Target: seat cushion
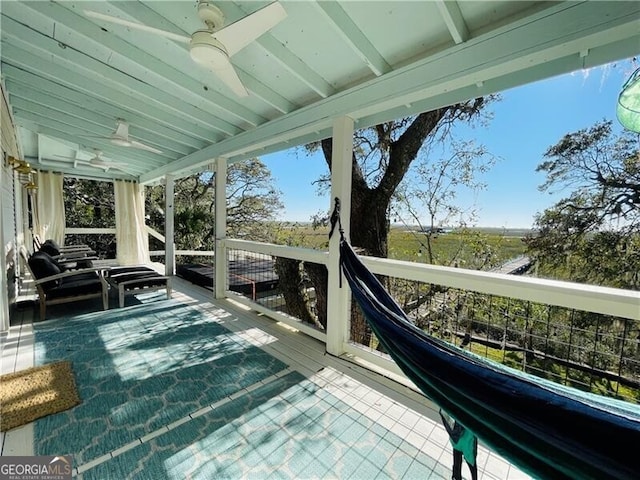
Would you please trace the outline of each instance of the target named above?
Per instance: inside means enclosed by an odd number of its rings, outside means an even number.
[[[43,244],[43,246],[45,245],[49,245],[50,247],[59,252],[60,250],[60,246],[55,240],[51,239],[47,239]]]
[[[157,275],[146,275],[134,276],[126,279],[126,281],[131,281],[135,280],[135,283],[132,283],[125,286],[125,289],[129,290],[134,289],[142,289],[146,288],[166,285],[167,281],[165,278],[156,274]]]
[[[61,273],[63,271],[58,263],[45,252],[40,251],[35,253],[28,259],[29,266],[33,274],[36,278],[38,280]],[[46,292],[50,289],[58,286],[60,282],[59,280],[52,280],[54,281],[46,282],[41,285],[44,291]]]
[[[92,268],[93,266],[93,262],[90,260],[78,260],[76,263],[76,268],[79,269],[88,268]]]
[[[167,279],[156,272],[156,271],[149,269],[134,271],[125,271],[124,267],[118,274],[114,275],[113,273],[114,269],[110,270],[110,276],[106,279],[112,286],[117,286],[121,283],[135,280],[136,282],[125,286],[125,290],[140,289],[165,285],[166,285]]]
[[[98,293],[102,291],[102,284],[97,273],[93,272],[90,272],[79,275],[75,275],[63,278],[59,285],[54,288],[51,288],[47,293],[47,299],[70,297],[83,295],[87,294]]]
[[[39,251],[44,252],[51,256],[56,256],[60,254],[59,248],[54,244],[49,243],[48,239],[46,242],[42,244]]]
[[[113,267],[106,271],[105,275],[114,277],[126,273],[137,273],[142,272],[149,273],[153,273],[157,274],[156,271],[148,267],[140,265],[140,266]]]

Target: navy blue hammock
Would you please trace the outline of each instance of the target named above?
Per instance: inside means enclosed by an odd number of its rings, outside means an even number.
[[[532,476],[545,479],[640,479],[640,458],[636,457],[640,443],[640,406],[584,392],[545,380],[490,361],[430,336],[412,324],[400,307],[371,272],[365,267],[346,240],[342,238],[340,244],[340,263],[353,295],[363,311],[368,323],[382,345],[405,374],[436,404],[477,436],[482,442]]]

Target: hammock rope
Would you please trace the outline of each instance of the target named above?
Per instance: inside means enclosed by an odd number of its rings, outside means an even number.
[[[513,369],[478,356],[429,335],[414,325],[376,277],[360,260],[344,237],[339,218],[339,202],[335,203],[332,231],[337,223],[340,233],[340,266],[353,294],[373,332],[399,367],[421,390],[424,394],[471,431],[489,447],[534,477],[556,479],[568,478],[585,479],[637,479],[640,471],[640,462],[627,452],[640,443],[640,406],[580,391]]]

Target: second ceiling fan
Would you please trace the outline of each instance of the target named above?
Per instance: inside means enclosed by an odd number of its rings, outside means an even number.
[[[162,151],[151,146],[135,140],[130,137],[129,132],[129,125],[124,119],[116,119],[116,130],[111,135],[105,136],[82,135],[83,138],[96,138],[105,140],[109,140],[111,144],[123,147],[129,147],[149,151],[160,155]]]
[[[86,165],[102,169],[106,172],[111,168],[115,168],[119,170],[126,171],[122,168],[127,166],[127,164],[113,161],[103,157],[102,151],[98,150],[94,150],[93,156],[87,160],[76,157],[70,157],[57,155],[53,155],[57,158],[72,161],[75,167],[80,164]]]
[[[224,26],[224,16],[221,10],[206,0],[199,0],[197,7],[198,15],[205,25],[205,29],[197,30],[190,36],[179,35],[136,22],[92,11],[85,10],[85,14],[92,18],[118,24],[159,35],[170,39],[189,44],[189,51],[193,60],[211,70],[237,95],[245,98],[248,94],[229,58],[275,26],[287,16],[285,9],[277,2],[272,3],[231,24]]]

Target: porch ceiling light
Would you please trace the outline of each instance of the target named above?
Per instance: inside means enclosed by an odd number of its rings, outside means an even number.
[[[28,174],[33,172],[33,171],[29,163],[20,160],[18,166],[14,167],[15,171],[21,174]]]
[[[619,122],[628,130],[640,133],[640,68],[637,68],[623,86],[618,98],[617,110],[616,111]]]

